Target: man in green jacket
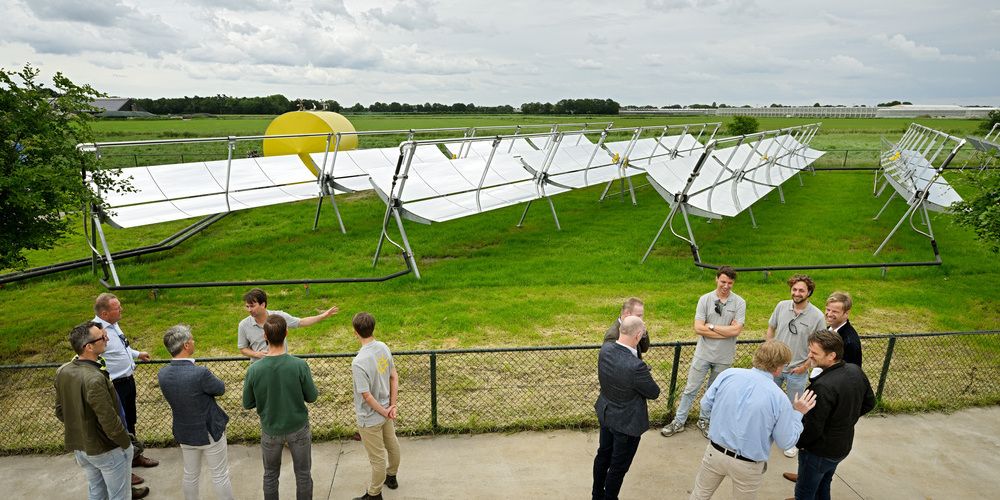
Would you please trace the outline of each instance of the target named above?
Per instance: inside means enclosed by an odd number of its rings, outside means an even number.
[[[285,342],[287,334],[287,323],[281,315],[269,315],[263,326],[263,333],[269,349],[265,356],[250,366],[244,379],[243,396],[243,406],[247,409],[255,408],[261,420],[261,449],[264,469],[263,488],[265,500],[278,500],[278,486],[283,445],[287,443],[293,462],[293,468],[296,478],[296,499],[312,499],[313,482],[311,478],[311,432],[305,402],[315,402],[319,396],[313,381],[309,367],[305,361],[287,353]]]
[[[69,336],[70,343],[77,355],[74,360],[61,366],[56,372],[55,385],[56,393],[55,414],[65,427],[65,448],[74,452],[77,462],[83,469],[87,478],[90,499],[121,499],[145,497],[150,492],[147,487],[135,488],[130,486],[131,466],[134,450],[123,422],[122,409],[116,392],[106,370],[102,370],[100,355],[105,351],[108,340],[107,334],[97,323],[87,322],[74,327]]]

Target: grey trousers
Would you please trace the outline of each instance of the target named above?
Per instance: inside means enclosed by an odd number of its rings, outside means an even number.
[[[312,498],[313,488],[313,482],[311,476],[311,431],[308,421],[302,429],[288,434],[280,435],[269,435],[262,431],[261,436],[261,449],[264,469],[263,484],[264,500],[278,500],[279,477],[282,459],[282,447],[287,444],[292,459],[296,482],[296,500],[307,500]]]

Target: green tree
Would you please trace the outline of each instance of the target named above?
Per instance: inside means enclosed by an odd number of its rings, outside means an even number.
[[[992,128],[996,123],[1000,123],[1000,110],[991,110],[987,115],[986,119],[980,124],[980,131],[984,134],[989,133]]]
[[[979,188],[979,193],[951,206],[955,216],[953,221],[959,225],[973,229],[979,239],[983,243],[994,253],[1000,253],[1000,171],[990,169],[972,175],[970,179],[972,184]]]
[[[750,116],[737,115],[733,117],[732,121],[727,126],[727,132],[732,136],[751,134],[757,131],[759,127],[759,121]]]
[[[25,250],[49,249],[69,231],[71,223],[80,219],[66,217],[66,213],[77,212],[90,203],[99,203],[97,197],[82,180],[85,172],[100,190],[120,191],[129,189],[128,183],[112,180],[120,171],[98,170],[95,155],[77,150],[76,144],[93,141],[88,125],[90,105],[101,94],[88,85],[78,86],[58,72],[53,78],[54,89],[45,88],[36,80],[40,71],[26,64],[20,71],[9,71],[0,67],[0,215],[0,269],[9,268],[18,269],[26,266]]]

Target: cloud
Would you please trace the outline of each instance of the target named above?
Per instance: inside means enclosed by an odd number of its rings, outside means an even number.
[[[423,30],[443,27],[434,9],[433,3],[428,0],[404,0],[397,3],[388,10],[378,7],[365,11],[363,16],[388,26],[396,26],[408,31]]]
[[[877,34],[874,38],[878,41],[893,49],[898,51],[914,59],[923,60],[929,60],[953,62],[975,62],[975,58],[971,56],[951,54],[944,54],[939,48],[926,45],[922,45],[908,39],[903,34],[896,34],[891,37],[885,34]]]
[[[84,23],[99,26],[106,27],[115,25],[121,17],[139,14],[135,9],[117,1],[99,2],[82,2],[74,0],[49,0],[43,1],[25,0],[24,5],[41,20],[54,21],[66,21]]]
[[[606,68],[604,64],[593,59],[585,58],[587,59],[575,58],[570,61],[573,67],[578,69],[589,70],[601,70]]]

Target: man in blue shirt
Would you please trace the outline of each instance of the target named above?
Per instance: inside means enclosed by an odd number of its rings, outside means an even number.
[[[701,400],[702,409],[709,414],[712,424],[709,431],[710,444],[706,448],[690,499],[710,499],[725,476],[733,480],[733,498],[756,498],[756,492],[761,486],[772,443],[784,449],[792,448],[803,429],[802,416],[815,406],[815,397],[810,390],[795,396],[793,403],[773,381],[773,377],[779,375],[791,359],[792,353],[788,346],[780,342],[771,340],[761,345],[753,356],[753,369],[730,368],[724,371],[710,387]]]

